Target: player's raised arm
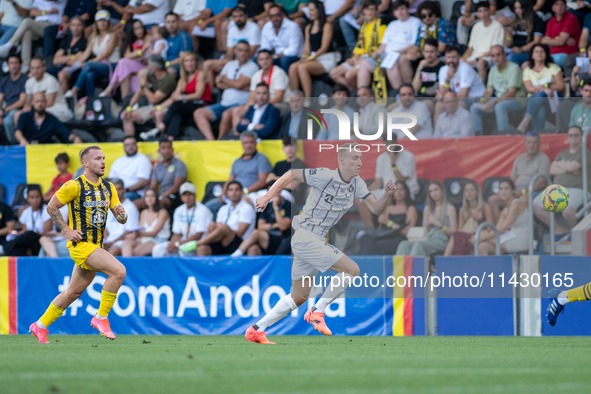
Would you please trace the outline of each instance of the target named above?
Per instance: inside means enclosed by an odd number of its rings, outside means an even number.
[[[267,192],[266,194],[256,199],[255,207],[260,213],[264,210],[270,200],[278,193],[282,190],[293,181],[304,182],[303,169],[294,169],[288,171],[279,178],[272,186]]]
[[[367,198],[363,199],[363,202],[374,215],[379,215],[383,213],[388,204],[389,199],[393,194],[396,189],[395,182],[389,181],[385,187],[385,193],[378,201],[371,193]]]
[[[74,230],[70,229],[64,220],[62,215],[59,209],[63,207],[64,205],[58,198],[56,193],[51,199],[47,206],[47,211],[49,215],[55,223],[62,231],[71,242],[80,242],[82,239],[82,232],[78,230]]]

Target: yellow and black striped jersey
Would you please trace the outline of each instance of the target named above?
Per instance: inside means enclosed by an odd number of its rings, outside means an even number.
[[[98,184],[92,184],[84,174],[74,179],[67,182],[54,194],[63,205],[69,205],[69,227],[74,230],[78,230],[82,232],[82,242],[93,243],[103,248],[104,233],[109,209],[121,204],[113,184],[101,178]],[[73,246],[68,240],[68,247]]]

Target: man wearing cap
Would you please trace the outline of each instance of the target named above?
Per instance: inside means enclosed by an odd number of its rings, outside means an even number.
[[[160,109],[160,104],[166,100],[176,89],[176,81],[173,75],[167,72],[164,59],[158,55],[151,55],[148,60],[148,69],[141,70],[138,74],[138,84],[139,88],[135,93],[130,102],[128,107],[124,109],[121,115],[125,135],[131,136],[135,135],[135,123],[144,123],[153,118],[155,111]],[[134,110],[134,106],[139,103],[140,99],[145,96],[149,104],[138,108]]]
[[[51,25],[56,25],[60,24],[66,5],[66,0],[58,0],[54,1],[46,0],[34,0],[29,13],[29,17],[25,18],[10,40],[5,44],[0,46],[0,58],[6,58],[11,49],[16,47],[20,44],[22,45],[21,54],[23,64],[22,68],[25,75],[28,71],[32,53],[32,41],[44,38],[44,29]]]
[[[176,209],[174,213],[172,229],[173,234],[169,242],[160,243],[154,246],[152,253],[152,257],[164,257],[186,255],[179,250],[179,246],[186,244],[192,241],[199,241],[207,231],[209,224],[213,221],[213,216],[210,210],[202,204],[196,201],[196,188],[191,182],[185,182],[180,186],[181,201],[184,203]],[[195,254],[195,250],[187,254]]]

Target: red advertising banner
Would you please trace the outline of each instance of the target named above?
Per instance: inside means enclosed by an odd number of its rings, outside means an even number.
[[[513,164],[516,157],[525,152],[524,137],[517,135],[505,136],[484,136],[456,139],[426,139],[415,141],[405,139],[398,141],[405,149],[413,153],[415,157],[418,178],[426,178],[430,180],[442,180],[452,177],[465,177],[476,181],[482,186],[485,179],[491,177],[510,176]],[[342,145],[345,141],[303,141],[305,161],[308,167],[322,167],[337,168],[336,145]],[[373,179],[375,175],[376,158],[386,150],[383,145],[378,147],[383,141],[357,141],[362,145],[361,150],[370,150],[363,154],[363,164],[360,175],[364,179]],[[560,151],[568,148],[567,134],[541,135],[541,151],[547,154],[552,162]],[[328,147],[333,144],[333,148]]]

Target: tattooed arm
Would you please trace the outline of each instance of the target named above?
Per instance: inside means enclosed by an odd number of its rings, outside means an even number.
[[[70,229],[64,220],[62,215],[59,209],[64,206],[55,195],[54,195],[47,206],[47,211],[52,219],[56,224],[63,232],[66,237],[72,242],[80,242],[82,239],[82,232],[78,230],[74,230]]]

